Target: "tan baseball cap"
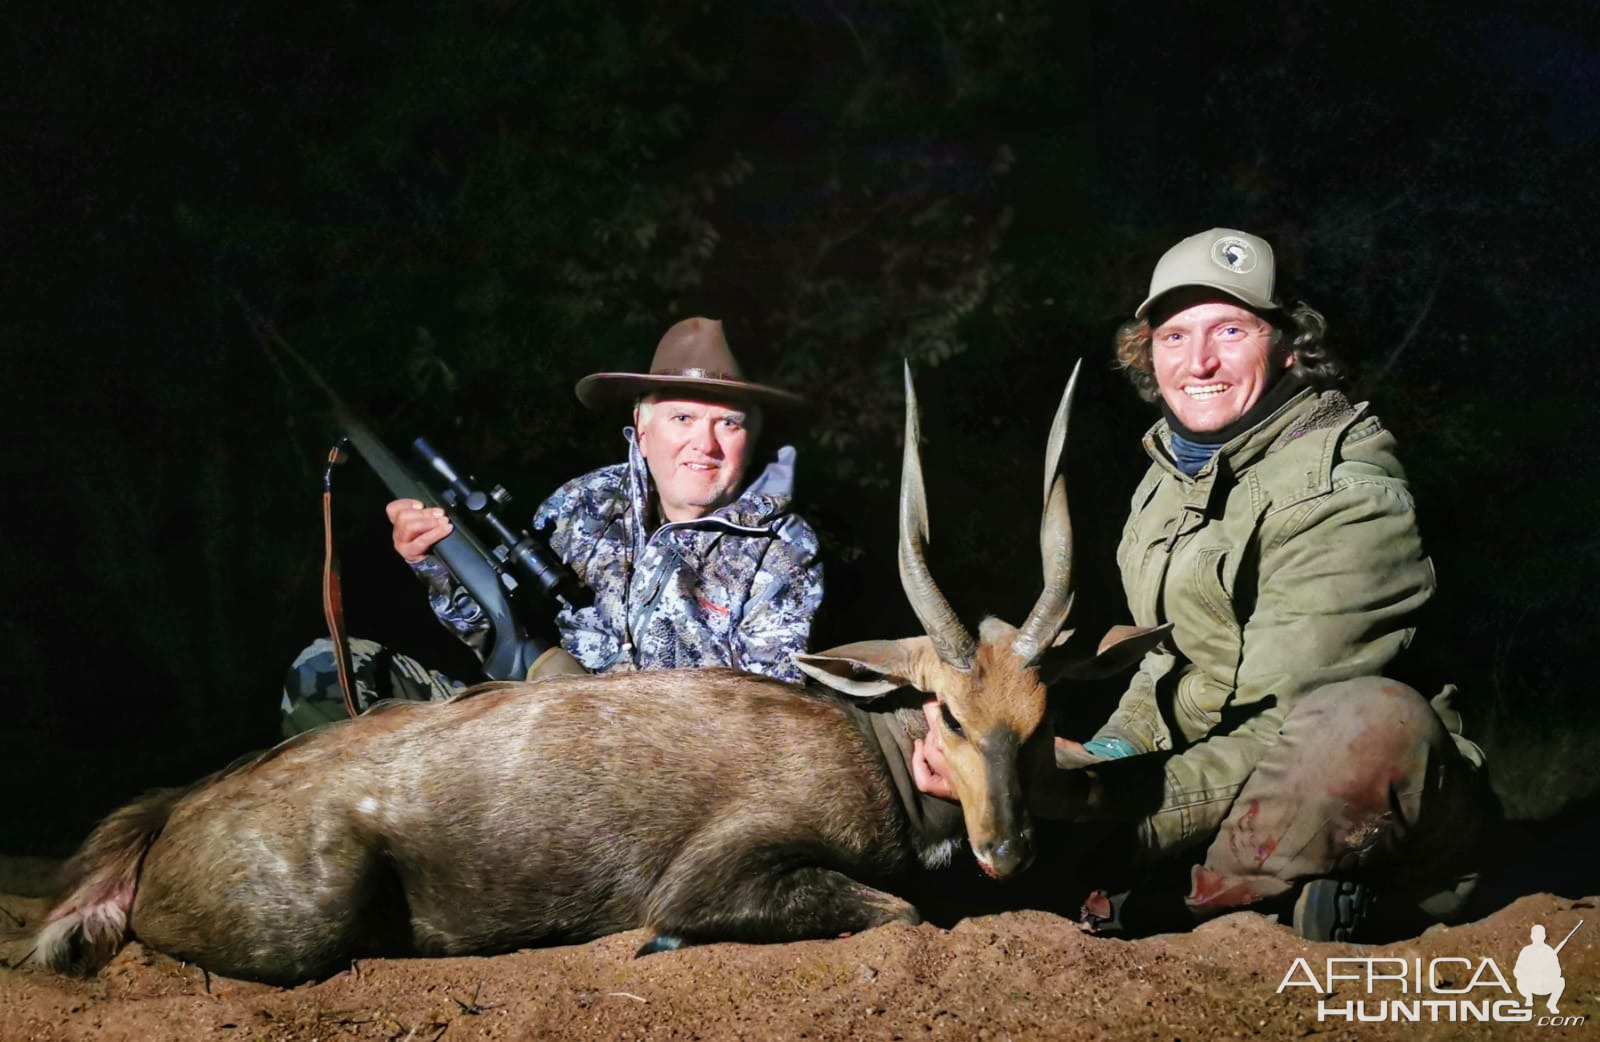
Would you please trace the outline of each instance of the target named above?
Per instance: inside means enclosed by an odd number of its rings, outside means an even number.
[[[1280,307],[1274,298],[1275,282],[1275,265],[1272,246],[1262,238],[1236,229],[1214,228],[1208,231],[1187,237],[1167,251],[1158,262],[1152,275],[1148,296],[1135,312],[1135,318],[1143,318],[1155,300],[1169,291],[1188,286],[1203,286],[1217,289],[1256,309],[1271,310]]]

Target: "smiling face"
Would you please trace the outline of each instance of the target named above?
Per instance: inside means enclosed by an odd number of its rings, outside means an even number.
[[[1266,320],[1238,303],[1223,299],[1213,299],[1189,305],[1164,316],[1153,314],[1151,357],[1158,390],[1171,412],[1183,426],[1196,433],[1218,431],[1242,417],[1293,361],[1293,354],[1279,348],[1281,338]]]
[[[664,400],[651,398],[640,403],[635,412],[636,440],[641,455],[646,459],[664,518],[669,521],[696,520],[733,501],[737,497],[754,443],[753,418],[749,410],[731,404],[686,400]]]

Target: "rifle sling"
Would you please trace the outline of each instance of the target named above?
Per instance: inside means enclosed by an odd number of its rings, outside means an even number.
[[[324,478],[323,509],[325,548],[322,589],[324,612],[329,631],[339,681],[347,711],[352,719],[358,715],[353,670],[353,663],[345,626],[338,558],[335,550],[331,506],[331,482],[333,466],[342,461],[342,442],[334,445],[329,454],[328,469]]]

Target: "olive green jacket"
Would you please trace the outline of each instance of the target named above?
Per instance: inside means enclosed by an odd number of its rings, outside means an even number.
[[[1117,556],[1133,618],[1138,625],[1173,624],[1169,645],[1148,654],[1100,735],[1124,739],[1138,752],[1174,751],[1165,762],[1162,804],[1141,826],[1146,845],[1169,850],[1200,841],[1218,828],[1236,793],[1298,699],[1325,683],[1381,673],[1412,638],[1415,614],[1436,590],[1433,568],[1421,545],[1410,492],[1389,431],[1338,392],[1306,389],[1252,430],[1232,440],[1193,478],[1182,474],[1167,451],[1169,427],[1159,423],[1143,440],[1154,463],[1136,490]]]

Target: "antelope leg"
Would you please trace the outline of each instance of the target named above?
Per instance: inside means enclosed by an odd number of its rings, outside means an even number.
[[[683,886],[656,895],[646,921],[658,935],[639,950],[641,955],[687,945],[719,941],[774,942],[833,937],[896,921],[918,924],[922,918],[913,905],[893,895],[858,882],[842,872],[813,864],[752,873],[741,878],[721,877],[712,885]]]

